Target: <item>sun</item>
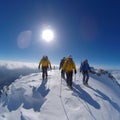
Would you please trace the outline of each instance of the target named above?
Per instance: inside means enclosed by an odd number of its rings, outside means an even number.
[[[47,42],[51,42],[54,38],[54,34],[53,30],[49,29],[46,29],[42,31],[42,39],[46,41]]]

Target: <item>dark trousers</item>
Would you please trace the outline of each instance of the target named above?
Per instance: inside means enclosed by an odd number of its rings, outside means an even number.
[[[61,76],[64,80],[65,78],[65,72],[63,71],[61,71]]]
[[[44,80],[46,76],[46,80],[48,75],[47,72],[47,68],[49,67],[42,67],[42,77]]]
[[[88,71],[82,71],[83,77],[83,83],[88,83],[89,76]]]
[[[73,71],[68,71],[70,72],[66,72],[66,76],[67,78],[66,77],[67,84],[68,86],[72,86],[72,83]]]

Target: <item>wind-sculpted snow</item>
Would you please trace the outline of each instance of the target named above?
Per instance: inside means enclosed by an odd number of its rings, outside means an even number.
[[[77,74],[73,76],[73,90],[71,90],[67,87],[66,82],[65,80],[61,79],[60,71],[58,70],[53,70],[48,72],[48,80],[42,80],[42,76],[41,73],[32,73],[28,75],[20,77],[13,82],[9,86],[6,92],[1,93],[0,104],[0,120],[120,120],[120,88],[116,83],[116,82],[109,77],[108,74],[103,74],[99,75],[90,73],[89,86],[84,86],[82,83],[82,74],[78,72],[77,73]]]
[[[3,107],[7,107],[7,108],[11,113],[11,111],[15,111],[21,107],[23,107],[25,109],[33,109],[35,111],[40,111],[40,108],[41,106],[45,101],[46,100],[45,97],[49,92],[50,90],[45,87],[47,81],[44,82],[44,80],[40,85],[39,80],[37,81],[33,79],[27,80],[28,78],[26,77],[24,77],[20,79],[17,79],[18,82],[15,82],[10,85],[9,88],[10,89],[7,94],[8,94],[7,98],[6,95],[2,95],[1,98],[1,102]],[[31,78],[34,78],[34,74],[33,77],[31,74]],[[37,84],[37,87],[34,86],[34,84]]]

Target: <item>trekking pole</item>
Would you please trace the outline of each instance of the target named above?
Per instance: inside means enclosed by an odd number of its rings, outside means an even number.
[[[76,73],[74,76],[74,82],[76,82]]]
[[[82,77],[82,72],[79,72],[79,77]]]
[[[40,77],[42,77],[42,73],[41,66],[38,71],[39,71],[40,75]]]
[[[39,68],[38,71],[39,75],[40,73],[40,78],[41,76],[41,72]]]

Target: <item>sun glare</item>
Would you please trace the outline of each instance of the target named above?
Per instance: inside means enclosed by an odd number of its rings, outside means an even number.
[[[43,29],[42,35],[42,39],[48,42],[51,42],[54,38],[54,32],[52,30],[48,29],[44,30]]]

